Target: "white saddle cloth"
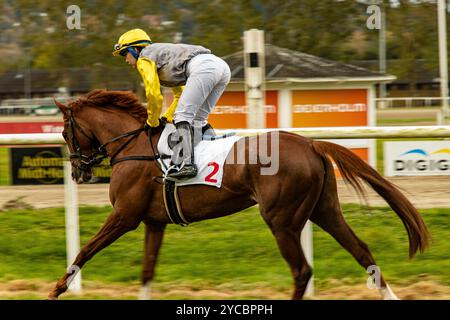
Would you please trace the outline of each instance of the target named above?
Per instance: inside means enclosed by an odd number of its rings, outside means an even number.
[[[242,138],[238,136],[232,136],[230,137],[224,138],[211,141],[203,140],[196,145],[194,149],[194,161],[198,169],[198,173],[196,177],[180,181],[176,181],[175,186],[181,186],[199,184],[211,185],[220,189],[223,177],[223,166],[228,155],[235,142]],[[169,135],[177,129],[173,124],[168,123],[161,134],[157,147],[158,151],[161,155],[172,155],[173,151],[169,148],[168,141]],[[164,165],[162,167],[165,175],[170,165],[171,159],[164,159]]]

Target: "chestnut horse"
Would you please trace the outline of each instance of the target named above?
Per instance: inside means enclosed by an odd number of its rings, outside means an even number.
[[[301,299],[312,273],[301,247],[300,234],[308,218],[331,235],[351,254],[364,269],[376,264],[367,245],[358,238],[346,222],[341,211],[333,166],[329,158],[335,162],[345,181],[357,190],[363,191],[362,180],[371,186],[390,206],[404,224],[409,238],[409,254],[411,259],[418,250],[423,251],[428,245],[429,234],[420,214],[402,193],[375,170],[346,148],[329,142],[316,141],[295,134],[279,131],[279,168],[275,175],[264,175],[260,174],[261,164],[241,164],[225,163],[222,187],[218,188],[202,185],[186,186],[178,188],[181,207],[186,220],[193,222],[230,215],[258,203],[261,215],[273,234],[283,257],[290,267],[294,282],[293,299]],[[146,110],[132,92],[94,90],[84,97],[72,102],[67,106],[55,101],[64,116],[64,136],[70,152],[73,179],[79,183],[88,182],[92,176],[92,166],[106,156],[112,158],[113,165],[109,192],[113,210],[102,227],[92,239],[84,245],[73,263],[72,271],[67,271],[49,294],[49,299],[55,299],[67,290],[68,282],[79,269],[98,252],[129,231],[137,228],[142,221],[145,225],[145,252],[142,279],[144,289],[148,287],[154,276],[154,272],[166,225],[171,222],[166,213],[163,201],[162,186],[151,177],[162,175],[154,161],[155,157],[150,144],[156,145],[163,126],[151,131],[149,138],[142,128],[147,116]],[[378,288],[383,298],[392,299],[396,298],[381,274]],[[245,149],[249,151],[253,136],[245,138]],[[236,143],[230,153],[235,151]]]

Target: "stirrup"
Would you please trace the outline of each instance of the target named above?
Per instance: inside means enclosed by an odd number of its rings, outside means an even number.
[[[196,177],[198,173],[198,169],[195,164],[187,164],[189,166],[191,166],[193,171],[192,174],[178,177],[172,177],[168,175],[173,174],[178,174],[185,168],[186,168],[186,164],[183,164],[180,168],[177,168],[177,171],[173,172],[168,172],[166,176],[167,179],[173,179],[177,181],[180,181],[193,178]]]
[[[168,167],[162,178],[163,178],[163,182],[167,181],[166,180],[170,181],[174,181],[175,182],[179,180],[168,176],[170,174],[174,172],[178,172],[180,169],[177,165],[173,164],[169,167]]]

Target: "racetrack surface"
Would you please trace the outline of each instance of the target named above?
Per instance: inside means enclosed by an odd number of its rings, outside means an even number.
[[[263,287],[256,287],[243,290],[235,290],[229,287],[201,285],[201,288],[185,286],[164,287],[156,281],[153,293],[153,299],[233,299],[237,297],[241,299],[290,299],[291,291]],[[432,208],[445,207],[450,208],[450,176],[434,176],[430,177],[398,177],[388,179],[402,189],[407,197],[419,208]],[[64,207],[64,185],[41,185],[39,186],[0,186],[0,209],[8,203],[23,197],[21,201],[36,208],[55,207]],[[450,286],[435,281],[425,274],[423,278],[419,275],[417,281],[391,285],[395,293],[402,299],[450,299]],[[70,294],[61,297],[65,299],[135,299],[139,291],[139,284],[134,282],[127,285],[83,282],[84,289],[82,297]],[[41,280],[24,280],[19,279],[0,283],[0,299],[44,299],[54,283]],[[314,299],[379,299],[378,291],[368,289],[365,284],[351,285],[337,279],[332,288],[317,290]],[[109,205],[108,184],[95,184],[91,185],[78,185],[80,205],[100,206]],[[341,180],[338,180],[338,190],[341,203],[359,203],[360,200],[354,191]],[[370,189],[366,188],[368,192],[368,204],[372,206],[386,206],[385,202]]]
[[[221,300],[240,299],[279,300],[288,300],[291,296],[291,290],[277,290],[265,287],[250,287],[244,290],[236,290],[226,285],[215,287],[204,285],[201,289],[188,287],[183,285],[161,286],[156,283],[152,289],[152,299],[159,300],[190,299],[190,300],[217,299]],[[110,299],[114,300],[129,299],[137,299],[141,285],[135,283],[126,285],[100,283],[84,281],[82,296],[69,292],[61,296],[61,299]],[[450,300],[450,287],[435,282],[431,280],[424,280],[413,283],[409,283],[401,286],[390,284],[396,295],[403,300]],[[53,287],[55,283],[35,280],[15,280],[0,284],[0,299],[45,299],[48,293]],[[328,289],[316,290],[314,297],[306,297],[306,299],[321,300],[377,300],[381,298],[376,289],[368,289],[365,284],[355,285],[344,285],[336,281],[336,285]]]
[[[430,176],[426,177],[396,177],[388,179],[402,189],[404,193],[417,208],[429,208],[450,207],[450,176]],[[9,201],[14,201],[21,197],[23,202],[31,205],[36,208],[56,207],[60,207],[64,206],[64,185],[40,185],[38,186],[0,186],[0,210]],[[78,186],[79,205],[89,205],[98,206],[109,205],[109,185],[105,184],[87,184]],[[341,180],[338,180],[338,192],[341,203],[365,203],[360,200],[355,192]],[[384,200],[377,195],[374,191],[367,187],[368,195],[368,205],[373,206],[387,206]]]

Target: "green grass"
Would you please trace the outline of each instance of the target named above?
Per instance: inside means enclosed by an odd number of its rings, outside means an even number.
[[[274,238],[262,220],[255,207],[237,214],[223,218],[196,223],[185,228],[177,226],[168,226],[157,269],[156,284],[161,287],[165,285],[183,284],[195,289],[210,286],[228,285],[237,290],[251,286],[269,287],[278,290],[291,290],[292,280],[288,267],[278,251]],[[357,205],[343,205],[346,219],[359,237],[369,245],[378,264],[391,283],[409,283],[424,276],[450,286],[450,252],[447,247],[450,234],[450,209],[430,209],[421,211],[433,237],[432,247],[414,260],[408,260],[408,242],[406,233],[400,220],[387,208],[364,209]],[[37,279],[47,281],[56,281],[66,269],[64,217],[63,208],[34,210],[12,210],[0,213],[0,283],[18,279]],[[93,258],[83,269],[83,280],[107,283],[139,284],[143,251],[143,225],[136,230],[127,234]],[[337,279],[346,284],[366,283],[367,275],[354,259],[327,234],[314,226],[314,264],[317,289],[327,288]],[[110,211],[110,207],[80,207],[81,243],[86,243],[98,229]]]

